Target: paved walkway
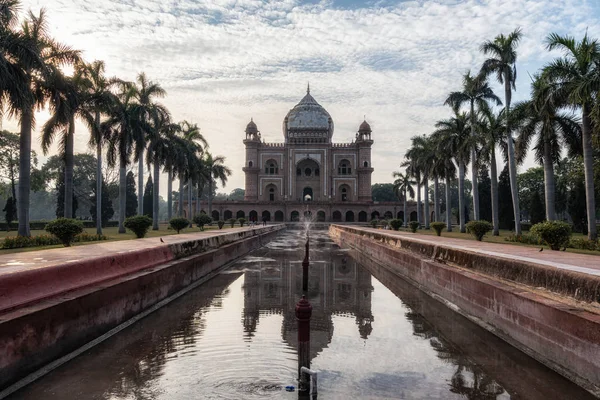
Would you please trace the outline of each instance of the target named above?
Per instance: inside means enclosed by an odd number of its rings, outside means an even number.
[[[167,235],[160,237],[132,240],[126,240],[106,242],[98,242],[91,244],[69,247],[0,255],[0,276],[6,274],[28,270],[47,268],[52,266],[77,262],[87,259],[98,257],[105,257],[111,254],[120,254],[140,250],[154,248],[161,245],[167,245],[202,238],[225,235],[237,231],[245,231],[256,227],[244,227],[221,230],[198,231],[193,233]]]
[[[534,247],[484,242],[479,242],[472,240],[449,238],[442,236],[440,237],[422,234],[369,228],[360,228],[370,231],[408,238],[435,244],[448,246],[474,252],[501,257],[515,259],[577,272],[600,276],[600,256],[554,251],[545,248],[541,253],[538,247]]]

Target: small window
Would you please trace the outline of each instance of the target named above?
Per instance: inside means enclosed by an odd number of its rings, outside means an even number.
[[[265,168],[265,173],[271,175],[278,174],[278,169],[277,165],[273,162],[271,162],[267,164]]]
[[[364,161],[364,167],[367,168],[368,166],[368,162],[366,161]]]
[[[346,188],[342,188],[341,191],[341,200],[343,201],[347,201],[347,190]]]
[[[250,166],[248,167],[253,167],[253,162],[251,161],[249,161],[248,165]]]
[[[301,176],[301,169],[299,168],[297,168],[296,173],[297,176]]]
[[[311,176],[312,172],[310,168],[305,168],[304,172],[306,176]]]
[[[275,190],[274,188],[270,188],[269,191],[269,199],[270,201],[274,201],[275,199]]]
[[[341,175],[347,175],[351,174],[351,169],[350,164],[346,161],[342,161],[339,165],[338,170],[338,174]]]
[[[319,168],[316,168],[314,172],[315,176],[319,176],[320,172]]]

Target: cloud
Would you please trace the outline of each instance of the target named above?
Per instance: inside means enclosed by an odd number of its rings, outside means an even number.
[[[398,167],[412,136],[431,132],[435,121],[450,115],[442,103],[450,91],[459,89],[461,75],[468,69],[477,70],[485,58],[478,50],[482,42],[521,26],[525,36],[519,48],[519,77],[515,100],[525,98],[529,92],[527,71],[532,73],[554,56],[544,49],[543,41],[549,32],[567,33],[581,38],[587,27],[594,37],[600,36],[600,29],[597,24],[598,6],[591,2],[572,0],[557,2],[550,0],[384,1],[360,2],[356,1],[160,0],[98,0],[91,3],[87,0],[24,0],[23,9],[38,9],[42,5],[48,9],[51,30],[57,39],[83,50],[86,59],[105,59],[109,74],[132,80],[141,71],[162,84],[169,93],[164,103],[169,106],[176,120],[186,119],[199,123],[214,153],[226,155],[234,173],[226,190],[243,186],[243,129],[252,116],[266,140],[282,141],[281,123],[287,111],[300,100],[309,80],[314,97],[330,112],[336,124],[335,141],[351,140],[365,113],[373,128],[374,182],[391,181],[391,172]],[[85,130],[82,126],[78,131],[77,151],[83,151],[87,142]]]

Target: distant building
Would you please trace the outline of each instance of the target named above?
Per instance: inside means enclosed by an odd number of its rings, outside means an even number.
[[[371,163],[372,131],[366,120],[361,123],[352,143],[333,143],[334,123],[332,117],[312,96],[308,87],[307,92],[300,102],[290,110],[283,120],[284,143],[267,143],[263,139],[256,123],[252,119],[246,126],[244,143],[246,152],[243,170],[245,174],[245,197],[243,202],[223,202],[213,203],[211,215],[213,219],[245,218],[249,220],[261,221],[263,217],[270,221],[296,221],[305,213],[313,215],[316,220],[324,222],[367,222],[374,218],[403,218],[402,202],[373,204],[371,192],[371,176],[374,170]],[[416,204],[410,201],[408,205],[409,214],[413,212],[416,221]]]

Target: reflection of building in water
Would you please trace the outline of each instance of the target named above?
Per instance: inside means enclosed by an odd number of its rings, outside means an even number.
[[[311,359],[330,343],[333,333],[332,315],[355,317],[360,337],[366,340],[372,329],[371,294],[373,290],[370,273],[358,266],[354,260],[345,253],[333,250],[326,261],[311,262],[307,298],[313,307],[311,323]],[[253,336],[261,315],[270,314],[282,314],[284,318],[282,329],[282,337],[292,347],[297,347],[297,331],[295,315],[295,305],[302,295],[302,268],[300,258],[294,258],[293,262],[287,259],[275,262],[263,262],[259,271],[249,271],[245,272],[244,293],[244,329],[248,338]]]

